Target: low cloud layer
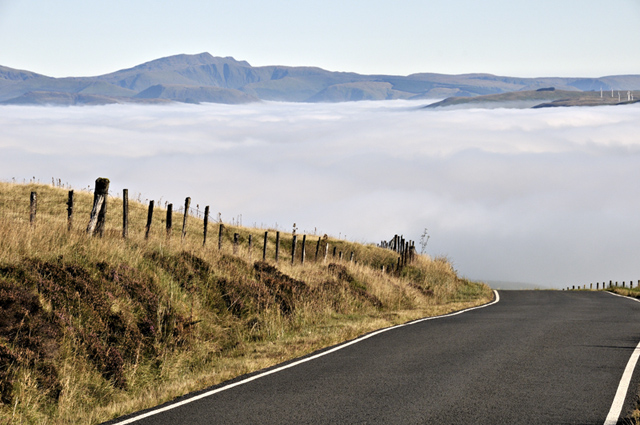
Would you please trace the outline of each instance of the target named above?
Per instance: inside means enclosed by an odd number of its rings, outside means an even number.
[[[290,229],[294,222],[305,232],[327,233],[358,241],[377,242],[398,233],[417,241],[426,227],[430,235],[427,253],[448,256],[462,275],[476,279],[529,282],[559,287],[609,280],[640,280],[640,219],[640,125],[640,106],[521,110],[421,110],[416,102],[391,101],[330,104],[263,103],[238,106],[216,105],[185,105],[155,106],[120,105],[63,108],[1,107],[0,121],[1,180],[24,180],[35,176],[44,182],[59,178],[77,188],[88,187],[99,176],[110,177],[114,194],[125,188],[142,194],[142,198],[180,203],[190,195],[194,204],[209,205],[227,221],[241,214],[244,224]]]

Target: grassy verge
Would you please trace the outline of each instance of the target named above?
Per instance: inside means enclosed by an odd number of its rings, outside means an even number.
[[[201,220],[189,218],[187,236],[182,241],[177,228],[170,239],[165,234],[164,211],[156,210],[149,239],[144,239],[147,206],[131,202],[128,240],[121,237],[122,201],[110,198],[105,237],[88,237],[85,232],[93,196],[77,192],[74,227],[67,232],[65,190],[42,185],[0,184],[0,423],[93,424],[152,406],[184,394],[356,337],[369,331],[423,317],[445,313],[488,302],[493,294],[487,286],[460,279],[447,261],[420,256],[399,273],[382,272],[397,263],[396,253],[370,246],[327,238],[330,247],[355,256],[356,262],[341,261],[329,254],[328,261],[315,261],[315,242],[306,246],[309,254],[305,266],[291,264],[292,235],[282,235],[281,260],[274,263],[275,231],[270,231],[267,261],[263,263],[260,248],[249,253],[246,241],[251,234],[256,248],[261,245],[264,230],[225,225],[222,251],[212,239],[203,247]],[[35,226],[29,225],[29,192],[38,191],[38,211]],[[234,254],[231,243],[234,233],[240,233],[242,247]],[[218,224],[211,227],[208,234],[217,236]],[[182,216],[174,214],[174,223],[182,223]]]

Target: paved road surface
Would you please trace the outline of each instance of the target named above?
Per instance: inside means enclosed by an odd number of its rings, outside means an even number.
[[[139,424],[342,424],[604,424],[624,369],[640,338],[640,303],[600,292],[526,291],[500,291],[500,302],[488,307],[441,319],[426,321],[379,334],[338,351],[135,422]],[[639,381],[635,372],[623,413],[633,405]]]

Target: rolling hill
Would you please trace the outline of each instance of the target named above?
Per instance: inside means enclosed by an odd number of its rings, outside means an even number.
[[[315,67],[266,66],[254,67],[245,61],[239,61],[231,57],[215,57],[208,53],[192,55],[183,54],[162,58],[104,75],[89,77],[55,78],[29,71],[0,66],[0,103],[41,104],[86,104],[147,101],[155,99],[189,102],[241,103],[263,100],[299,102],[338,102],[362,100],[407,99],[433,99],[449,97],[472,97],[518,91],[534,91],[540,88],[552,86],[560,91],[625,90],[640,90],[640,75],[610,76],[599,78],[520,78],[479,73],[456,75],[421,73],[406,76],[368,75],[346,72],[334,72]],[[73,94],[75,96],[64,96],[59,93]]]

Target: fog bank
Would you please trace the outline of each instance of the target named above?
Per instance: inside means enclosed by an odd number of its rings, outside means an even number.
[[[639,280],[640,224],[636,216],[640,206],[640,106],[539,109],[535,110],[479,109],[444,111],[418,109],[421,103],[400,101],[329,104],[299,104],[267,102],[240,106],[179,104],[159,106],[117,105],[86,107],[0,107],[0,179],[21,181],[35,176],[45,183],[59,178],[78,189],[92,184],[97,176],[111,178],[113,195],[125,188],[146,198],[182,204],[189,195],[194,205],[208,205],[227,222],[241,214],[243,224],[290,229],[295,221],[301,231],[324,233],[359,241],[378,242],[397,233],[418,241],[425,227],[431,235],[426,253],[449,256],[460,273],[470,278],[533,283],[560,287],[606,280]]]

